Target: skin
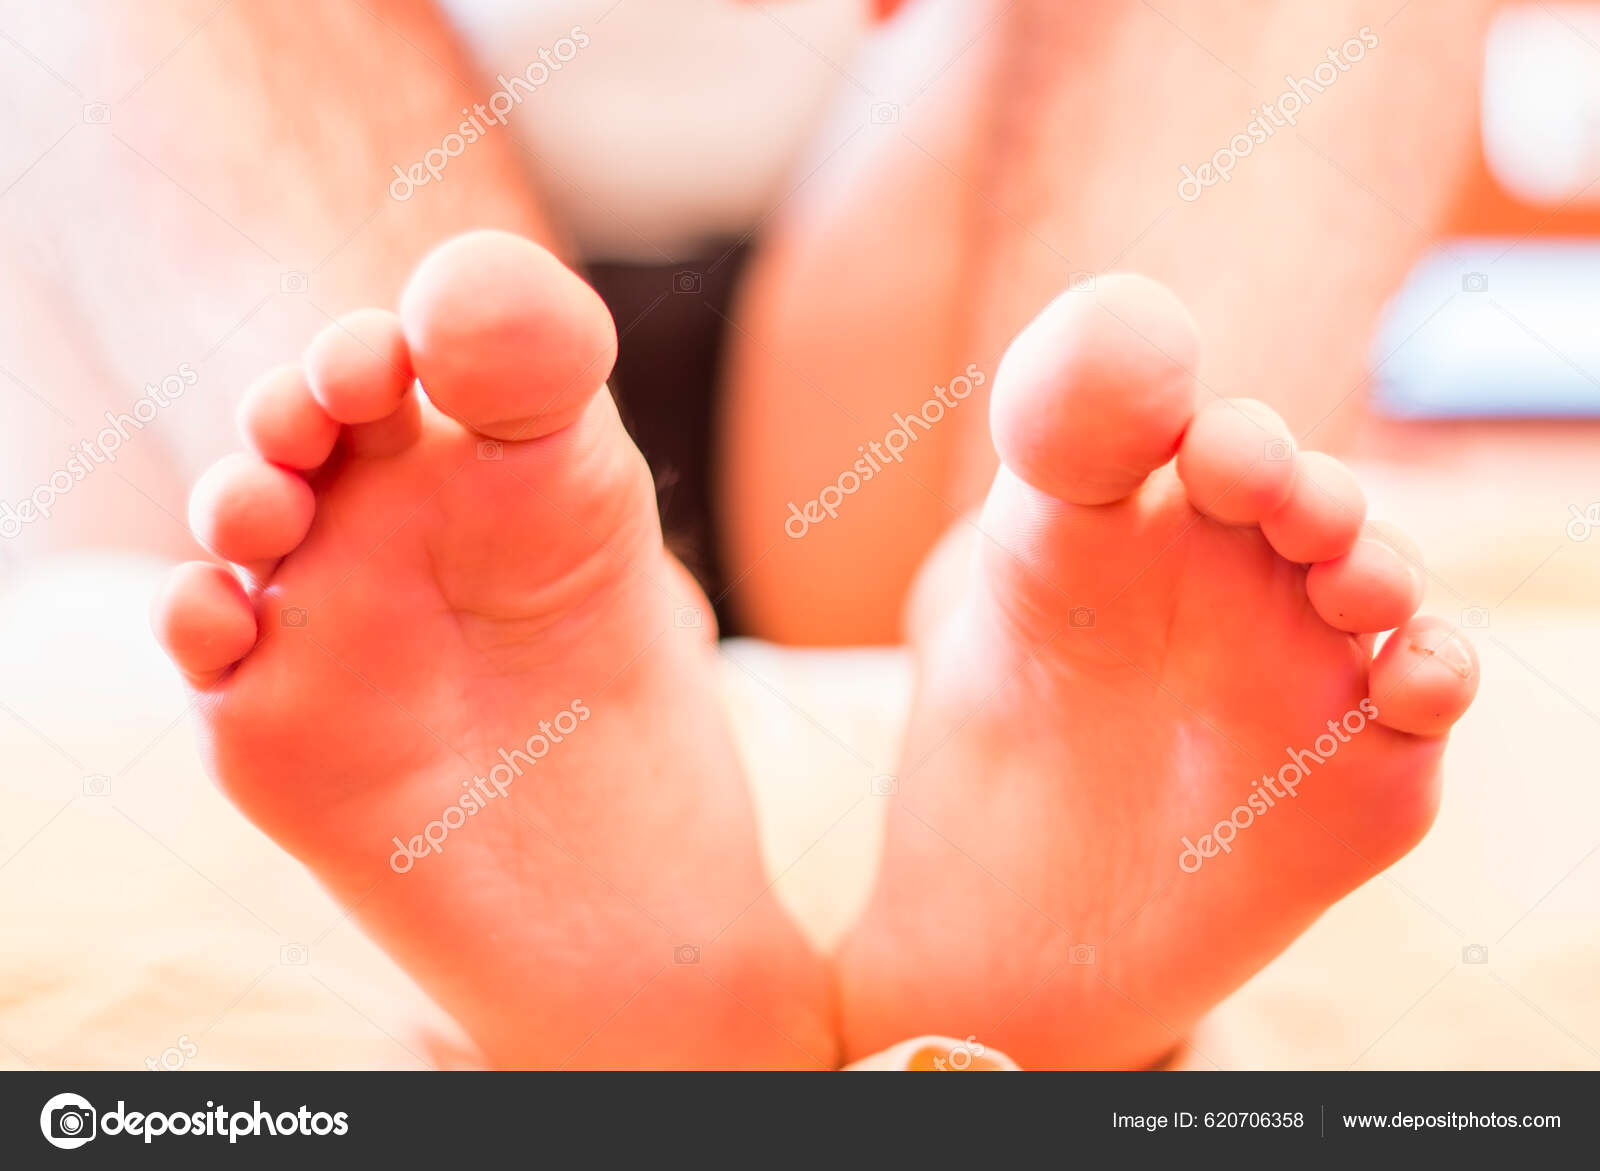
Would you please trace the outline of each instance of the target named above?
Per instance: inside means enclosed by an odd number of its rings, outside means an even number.
[[[586,435],[619,466],[634,464],[612,416],[566,380],[518,384],[472,354],[471,297],[454,312],[413,310],[401,335],[379,306],[396,304],[408,273],[436,241],[489,223],[555,246],[512,136],[492,137],[455,162],[449,180],[402,204],[387,198],[393,162],[436,145],[439,122],[476,96],[453,34],[425,3],[318,6],[314,19],[266,6],[180,2],[95,15],[1,11],[36,66],[7,72],[0,91],[13,109],[64,113],[71,136],[27,150],[0,222],[1,270],[22,309],[0,326],[22,395],[5,455],[13,498],[51,470],[39,430],[74,438],[129,391],[191,359],[202,376],[193,409],[164,416],[109,472],[73,490],[49,525],[33,526],[20,548],[118,544],[177,554],[193,547],[181,520],[184,484],[227,446],[226,425],[249,386],[244,425],[274,460],[232,459],[201,480],[194,531],[241,568],[249,589],[203,565],[182,570],[156,610],[157,628],[208,704],[216,770],[236,801],[355,905],[373,890],[371,850],[346,851],[438,808],[440,777],[457,765],[379,704],[354,704],[335,728],[324,719],[350,681],[296,659],[283,624],[262,626],[263,599],[315,601],[344,581],[353,547],[375,545],[426,502],[451,457],[484,440],[535,447],[551,436]],[[1426,125],[1395,123],[1393,111],[1463,88],[1474,21],[1412,14],[1322,108],[1326,140],[1357,183],[1389,194],[1408,214],[1377,211],[1288,150],[1261,155],[1227,187],[1155,224],[1175,159],[1199,160],[1240,120],[1237,83],[1207,68],[1154,71],[1150,59],[1188,60],[1193,51],[1147,5],[1113,4],[1068,23],[1043,3],[995,11],[928,0],[895,15],[880,48],[952,63],[917,102],[907,105],[904,135],[880,135],[844,152],[788,203],[738,313],[726,433],[731,567],[743,575],[738,604],[758,632],[789,641],[861,642],[893,638],[907,588],[942,531],[981,496],[996,466],[981,397],[920,443],[900,477],[888,477],[803,543],[778,535],[785,504],[838,476],[840,456],[972,361],[993,374],[1005,342],[1061,285],[1061,258],[1137,266],[1164,277],[1195,309],[1221,368],[1208,367],[1202,391],[1268,397],[1288,419],[1270,438],[1305,437],[1359,376],[1357,340],[1446,198],[1471,117],[1457,110]],[[497,839],[512,849],[467,848],[412,890],[372,898],[361,914],[371,929],[503,1063],[829,1064],[828,994],[814,958],[774,910],[743,918],[719,968],[734,1002],[675,967],[659,993],[585,1040],[572,1003],[605,1022],[588,980],[572,967],[571,934],[536,915],[502,945],[498,917],[461,917],[459,894],[522,860],[503,890],[533,900],[573,877],[558,854],[507,821]],[[359,606],[339,615],[349,656],[416,710],[433,700],[383,649],[395,629],[409,630],[413,662],[434,664],[448,679],[502,676],[505,700],[433,713],[470,757],[553,705],[528,666],[567,649],[578,672],[599,672],[641,631],[593,599],[598,582],[555,552],[547,592],[512,589],[485,555],[486,540],[451,548],[442,570],[488,595],[448,590],[421,552],[429,542],[398,546],[371,594],[397,607],[377,632]],[[623,745],[669,703],[699,714],[638,743],[646,759],[624,774],[674,761],[706,787],[656,791],[636,812],[655,825],[688,806],[709,840],[686,857],[753,840],[743,790],[710,702],[705,649],[674,633],[622,686],[634,712],[603,737]],[[928,875],[927,857],[892,840],[878,906],[845,960],[852,1052],[931,992],[895,975],[905,999],[880,1005],[862,973],[893,970],[929,942],[886,931],[884,909]],[[1289,5],[1233,16],[1222,6],[1183,17],[1253,79],[1301,65],[1305,46],[1384,16],[1353,2],[1311,27]],[[734,903],[687,885],[653,888],[626,843],[655,839],[612,820],[635,794],[538,813],[606,828],[582,853],[659,919],[689,890],[689,935],[711,937]],[[1319,591],[1306,575],[1323,645],[1362,648],[1329,614],[1363,630],[1402,607],[1404,559],[1329,558]],[[972,812],[962,781],[998,742],[1025,745],[1029,778],[1104,775],[1125,764],[979,720],[945,758],[946,784],[928,782],[947,811]],[[1369,669],[1403,698],[1397,719],[1441,732],[1461,692],[1441,635],[1420,627]],[[937,640],[949,653],[927,656],[914,745],[970,713],[970,695],[939,680],[978,678],[1025,642],[978,625]],[[281,746],[333,761],[333,782],[371,768],[339,755],[365,721],[364,743],[393,742],[384,792],[351,794],[345,819],[322,823],[306,792],[284,791]],[[627,533],[671,602],[703,603],[659,550],[646,493],[636,486],[568,512]],[[1331,895],[1317,888],[1170,1012],[1189,1019]],[[1053,1048],[1042,1021],[1036,1060],[1144,1060],[1157,1040],[1135,1024]],[[1169,479],[1158,512],[1212,507],[1239,463],[1208,445],[1194,447],[1183,495]],[[424,531],[469,528],[486,503],[485,468],[476,467]],[[1046,670],[1007,709],[1047,724],[1066,693]],[[614,955],[656,956],[659,942],[626,912],[606,924]],[[1320,277],[1303,291],[1309,329],[1265,332],[1287,282]],[[1281,515],[1293,482],[1262,484],[1234,504],[1251,525]],[[930,564],[918,591],[926,615],[949,614],[964,596]],[[251,700],[244,680],[293,678],[305,709]],[[75,123],[80,96],[107,91],[116,139]],[[1337,518],[1280,518],[1285,538],[1336,543]],[[754,845],[733,847],[731,890],[764,891]],[[1092,158],[1117,183],[1063,182],[1059,158]],[[424,412],[405,392],[408,361],[449,400]],[[1130,950],[1129,977],[1169,983],[1159,952]],[[1327,241],[1359,236],[1383,263],[1348,265]],[[1139,421],[1108,434],[1141,450],[1167,444]],[[1176,116],[1152,121],[1138,102],[1105,100],[1132,87]],[[1259,247],[1262,222],[1284,224],[1295,247]],[[465,616],[444,632],[408,622],[423,610]],[[304,338],[333,320],[299,367],[283,367]],[[949,897],[958,916],[984,911],[986,894]],[[558,918],[592,902],[561,896],[539,906]],[[346,461],[319,471],[318,451],[335,437]],[[1188,758],[1159,754],[1142,763],[1169,776]],[[1296,231],[1297,215],[1339,225],[1340,233]],[[579,772],[616,771],[614,758],[575,758]],[[389,77],[381,102],[351,79]],[[805,409],[819,384],[833,413]],[[1393,132],[1363,154],[1379,118]],[[552,472],[552,485],[575,483],[570,467]]]
[[[750,798],[720,706],[709,604],[663,547],[650,475],[603,386],[616,351],[613,324],[597,296],[542,248],[507,233],[476,232],[442,245],[407,283],[400,317],[371,311],[338,321],[312,343],[292,414],[298,425],[257,411],[245,434],[254,451],[222,459],[203,476],[190,507],[196,537],[247,574],[248,591],[217,566],[194,561],[175,570],[152,615],[157,634],[191,683],[211,770],[239,809],[313,871],[380,942],[471,1034],[498,1067],[831,1068],[836,1062],[826,970],[777,905],[757,850]],[[285,443],[304,455],[310,435],[328,436],[317,412],[341,426],[307,475],[271,461]],[[434,392],[425,406],[381,354],[397,355]],[[371,348],[346,345],[350,330],[362,330]]]
[[[1199,4],[1171,14],[1205,49],[1135,0],[1080,9],[1053,4],[929,0],[873,6],[884,27],[859,75],[911,94],[894,129],[855,136],[769,222],[732,336],[721,461],[731,601],[753,632],[779,641],[852,644],[895,640],[908,585],[945,528],[979,501],[993,469],[981,395],[919,442],[903,463],[800,542],[782,537],[789,502],[810,500],[901,412],[974,362],[990,373],[1007,340],[1063,286],[1063,269],[1139,268],[1192,304],[1211,347],[1202,385],[1210,394],[1259,397],[1281,412],[1299,438],[1337,447],[1360,400],[1365,341],[1380,302],[1437,228],[1472,144],[1475,57],[1490,3],[1390,10],[1355,0],[1329,6]],[[71,136],[6,192],[0,247],[20,311],[0,325],[0,344],[18,392],[6,397],[5,498],[17,499],[48,478],[85,425],[187,360],[203,380],[182,411],[172,411],[15,541],[21,551],[104,544],[191,552],[181,521],[188,480],[225,448],[241,391],[330,319],[364,305],[392,305],[405,275],[431,246],[466,227],[500,226],[565,251],[537,201],[515,133],[488,135],[452,163],[450,177],[399,203],[387,197],[392,165],[437,145],[439,127],[482,96],[455,35],[426,0],[386,6],[380,23],[363,4],[320,4],[309,14],[256,3],[213,9],[199,0],[164,0],[131,13],[0,6],[0,24],[38,59],[0,78],[0,100],[23,112],[31,133],[12,170],[23,173],[65,125]],[[1309,110],[1297,139],[1275,138],[1192,205],[1175,197],[1179,166],[1208,159],[1289,70],[1310,71],[1331,45],[1369,24],[1382,43]],[[112,96],[112,143],[72,118],[83,96]],[[1270,331],[1283,287],[1297,289],[1300,329]],[[305,295],[278,293],[285,270],[316,277]],[[379,103],[351,79],[393,78]],[[1100,183],[1053,161],[1091,159]]]
[[[1270,404],[1302,443],[1341,449],[1360,421],[1372,326],[1380,307],[1421,252],[1436,241],[1476,146],[1476,72],[1491,1],[1397,5],[1359,0],[1313,5],[1202,0],[1186,4],[926,1],[901,10],[854,74],[869,91],[899,98],[899,121],[854,135],[775,216],[744,293],[725,394],[731,421],[722,457],[727,523],[724,562],[741,582],[731,601],[758,635],[788,643],[894,642],[907,589],[939,535],[981,500],[996,466],[981,398],[967,403],[917,443],[915,452],[799,541],[782,535],[790,501],[806,502],[849,467],[856,450],[971,362],[991,373],[1009,339],[1078,272],[1137,271],[1163,282],[1189,306],[1208,345],[1199,388],[1206,397],[1252,397]],[[1181,168],[1206,162],[1284,89],[1283,74],[1306,75],[1365,25],[1380,42],[1303,111],[1192,203],[1178,196]],[[853,87],[839,116],[847,129],[867,120]],[[1292,329],[1284,325],[1285,301],[1292,294]]]
[[[488,134],[452,162],[449,175],[402,202],[390,198],[391,164],[419,159],[483,92],[456,38],[429,0],[371,6],[345,0],[313,5],[156,0],[138,7],[0,4],[0,27],[34,56],[0,72],[0,101],[22,121],[0,216],[0,277],[19,312],[0,315],[0,347],[12,392],[1,396],[0,497],[16,501],[60,467],[70,444],[96,432],[105,410],[125,411],[143,386],[189,363],[197,383],[61,501],[46,523],[32,523],[10,546],[23,554],[83,546],[118,547],[182,556],[196,553],[182,519],[193,478],[234,443],[233,417],[244,392],[262,372],[297,357],[308,338],[338,316],[365,306],[394,306],[406,277],[431,247],[471,227],[502,227],[562,250],[526,176],[527,162],[510,134]],[[110,104],[109,124],[86,124],[80,107],[96,97]],[[304,292],[283,292],[286,273],[306,276]],[[386,79],[379,96],[364,78]]]
[[[607,369],[615,347],[599,302],[545,253],[511,236],[479,233],[448,244],[413,277],[388,345],[356,352],[319,337],[302,388],[341,386],[345,444],[306,480],[269,462],[288,427],[246,429],[260,456],[224,459],[203,478],[191,510],[197,537],[250,572],[252,592],[201,562],[177,570],[155,611],[156,630],[196,689],[214,771],[238,805],[322,878],[502,1065],[831,1065],[923,1030],[981,1033],[1031,1067],[1148,1065],[1338,897],[1410,849],[1434,817],[1444,735],[1477,690],[1474,652],[1447,624],[1411,617],[1418,600],[1406,559],[1374,560],[1312,589],[1313,576],[1389,539],[1360,520],[1360,489],[1317,459],[1303,490],[1283,422],[1248,400],[1200,407],[1183,363],[1150,348],[1150,334],[1192,353],[1192,325],[1168,292],[1134,277],[1053,304],[1011,350],[995,393],[996,436],[1004,467],[977,522],[962,601],[914,632],[920,678],[879,883],[837,960],[838,1015],[827,975],[771,899],[710,673],[711,646],[676,617],[705,603],[663,551],[646,474],[603,393],[568,422],[569,389]],[[422,824],[457,793],[451,781],[575,690],[596,696],[593,733],[548,761],[537,788],[504,795],[441,855],[384,872],[389,827]],[[1258,772],[1275,798],[1244,847],[1221,858],[1202,828],[1244,800],[1239,780]],[[374,353],[400,346],[455,419],[424,410]],[[518,435],[486,462],[469,450],[519,402]],[[1098,452],[1102,465],[1062,476],[1057,440]],[[1320,753],[1311,778],[1281,774],[1285,742]],[[670,938],[710,940],[691,966],[661,959]],[[1173,847],[1193,832],[1207,860],[1174,876]],[[432,688],[436,679],[475,680],[466,707]],[[1331,556],[1307,569],[1282,554],[1315,541]],[[1401,627],[1374,661],[1370,633]],[[1209,946],[1215,925],[1230,924],[1227,947]],[[650,848],[672,826],[669,858]],[[972,945],[950,957],[951,933]]]
[[[1180,1042],[1201,1015],[1255,972],[1338,898],[1407,852],[1430,826],[1437,805],[1444,736],[1477,691],[1477,663],[1470,645],[1444,621],[1412,617],[1421,595],[1391,536],[1361,521],[1365,505],[1353,476],[1294,450],[1282,419],[1248,399],[1202,405],[1188,368],[1194,327],[1170,292],[1126,276],[1053,304],[1010,350],[995,383],[993,407],[1000,471],[965,544],[941,550],[932,569],[950,579],[925,589],[955,603],[920,607],[912,635],[919,677],[876,890],[838,959],[845,1056],[858,1059],[919,1030],[977,1037],[1031,1068],[1148,1066]],[[1323,753],[1304,776],[1282,773],[1293,748]],[[1206,836],[1221,820],[1229,823],[1226,852]],[[1314,544],[1328,559],[1307,567],[1294,559]],[[1374,660],[1372,633],[1400,627]],[[1197,837],[1200,852],[1185,865],[1182,847]]]

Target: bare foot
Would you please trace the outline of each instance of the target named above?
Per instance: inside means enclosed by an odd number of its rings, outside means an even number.
[[[214,776],[243,812],[314,871],[501,1065],[813,1066],[834,1064],[823,970],[768,895],[748,798],[717,700],[707,603],[662,545],[650,477],[603,386],[615,354],[614,327],[596,295],[545,251],[515,236],[483,231],[444,244],[411,277],[399,316],[373,309],[351,315],[316,338],[301,365],[272,371],[246,396],[242,426],[255,451],[215,465],[195,488],[190,521],[206,547],[246,570],[249,591],[220,566],[194,562],[176,569],[154,612],[159,635],[195,689]]]
[[[1369,524],[1355,477],[1329,456],[1296,451],[1286,426],[1264,405],[1223,399],[1195,410],[1193,324],[1169,292],[1140,277],[1114,277],[1055,301],[1012,345],[995,380],[991,423],[1002,465],[982,514],[975,550],[964,526],[936,555],[912,608],[921,680],[877,892],[840,958],[846,1053],[856,1057],[918,1031],[975,1037],[1030,1066],[1144,1066],[1173,1048],[1201,1015],[1279,952],[1332,902],[1407,852],[1432,823],[1444,737],[1477,690],[1475,654],[1447,623],[1413,616],[1423,585],[1409,542]],[[1373,658],[1373,633],[1400,627]]]

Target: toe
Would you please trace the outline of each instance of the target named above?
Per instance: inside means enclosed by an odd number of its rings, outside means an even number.
[[[339,423],[326,412],[313,396],[304,370],[299,364],[288,364],[267,372],[247,389],[238,411],[239,428],[249,445],[266,460],[296,469],[312,469],[321,465],[331,452],[339,433]]]
[[[1354,474],[1339,461],[1321,452],[1301,452],[1295,457],[1289,498],[1275,511],[1261,520],[1262,533],[1282,557],[1294,562],[1310,563],[1335,559],[1349,550],[1359,535],[1366,513],[1366,498]]]
[[[1333,628],[1352,633],[1373,633],[1393,629],[1413,615],[1421,601],[1424,586],[1420,553],[1409,539],[1389,526],[1369,522],[1351,548],[1338,558],[1313,564],[1306,576],[1306,592],[1317,613]]]
[[[1429,737],[1444,735],[1463,714],[1476,695],[1480,678],[1477,657],[1469,641],[1447,622],[1435,617],[1419,617],[1405,624],[1390,637],[1373,662],[1369,676],[1370,697],[1378,710],[1377,721],[1395,730]]]
[[[217,555],[238,564],[252,566],[284,556],[298,545],[309,529],[315,508],[312,490],[302,477],[250,455],[236,454],[223,458],[204,474],[194,488],[189,505],[190,525],[197,539]]]
[[[304,366],[312,393],[331,418],[347,424],[369,423],[387,417],[399,409],[414,380],[410,357],[398,317],[386,311],[368,308],[346,315],[320,332],[305,353]]]
[[[185,676],[196,686],[206,686],[250,651],[256,639],[257,625],[251,605],[240,582],[224,568],[207,562],[189,562],[173,568],[153,602],[151,613],[151,624],[157,639]]]
[[[392,413],[375,421],[352,425],[345,429],[342,450],[356,457],[376,457],[394,454],[410,446],[418,440],[422,433],[422,418],[421,405],[416,394],[406,394]]]
[[[1172,458],[1195,407],[1194,369],[1199,347],[1194,323],[1172,293],[1150,280],[1129,274],[1100,278],[1095,293],[1066,293],[1045,309],[1011,344],[997,373],[991,404],[991,430],[1000,459],[1023,481],[1057,499],[1085,505],[1108,504],[1132,494],[1150,472]]]
[[[1177,457],[1177,469],[1192,505],[1199,511],[1225,524],[1253,524],[1280,509],[1291,494],[1295,461],[1294,440],[1285,422],[1270,408],[1255,399],[1229,399],[1209,403],[1196,414],[1185,435]]]
[[[445,413],[480,433],[506,440],[534,439],[576,422],[609,375],[616,355],[616,337],[611,318],[597,294],[546,250],[525,239],[500,231],[479,231],[455,238],[429,254],[412,277],[402,298],[401,316],[415,369],[431,402]]]

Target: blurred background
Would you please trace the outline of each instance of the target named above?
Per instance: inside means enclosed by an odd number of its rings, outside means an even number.
[[[1276,5],[1086,4],[1058,34],[1007,38],[1011,6],[936,0],[899,7],[852,0],[372,4],[0,6],[0,643],[0,1067],[427,1067],[475,1062],[457,1031],[296,866],[232,811],[200,772],[188,698],[148,637],[143,610],[166,563],[195,553],[182,518],[187,482],[232,444],[236,392],[346,308],[388,298],[430,244],[483,223],[548,234],[606,295],[623,336],[615,390],[657,475],[667,527],[739,638],[726,644],[728,694],[780,892],[819,944],[836,939],[867,893],[882,813],[862,786],[892,766],[908,676],[891,639],[850,574],[856,536],[807,541],[804,564],[755,556],[781,527],[785,492],[812,493],[888,411],[866,398],[880,385],[926,387],[983,358],[1078,270],[1144,269],[1174,285],[1216,343],[1208,383],[1273,402],[1297,429],[1357,464],[1377,515],[1407,528],[1427,554],[1427,608],[1469,629],[1483,659],[1483,690],[1452,741],[1440,824],[1413,856],[1347,899],[1212,1018],[1188,1057],[1196,1067],[1600,1067],[1600,536],[1600,4],[1484,4],[1476,25],[1447,4],[1399,3],[1288,19]],[[1378,65],[1317,100],[1296,135],[1188,208],[1173,192],[1181,170],[1227,142],[1260,95],[1367,23],[1419,88],[1388,94]],[[593,39],[476,147],[400,200],[391,185],[439,143],[458,116],[579,26]],[[861,513],[906,517],[879,556],[889,609],[949,510],[917,520],[890,484]],[[839,434],[817,471],[763,445],[718,446],[730,417],[794,434]],[[818,636],[787,604],[758,601],[762,574],[820,577],[805,613],[837,616],[838,638]],[[948,303],[933,300],[948,212],[975,227]],[[153,400],[104,464],[82,453],[109,411],[130,412]],[[774,467],[773,501],[726,492],[740,457]],[[1069,173],[1000,166],[986,152],[1032,145]],[[993,129],[1020,93],[1040,119],[1008,137]],[[860,412],[835,420],[809,396],[817,385]],[[741,411],[746,382],[785,409]],[[1155,62],[1121,83],[1115,64]],[[1158,138],[1192,116],[1192,137]]]

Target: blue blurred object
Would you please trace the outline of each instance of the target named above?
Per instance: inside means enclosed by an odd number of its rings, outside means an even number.
[[[1371,358],[1375,410],[1397,418],[1600,418],[1600,243],[1464,239],[1435,250],[1419,263],[1383,313]]]

